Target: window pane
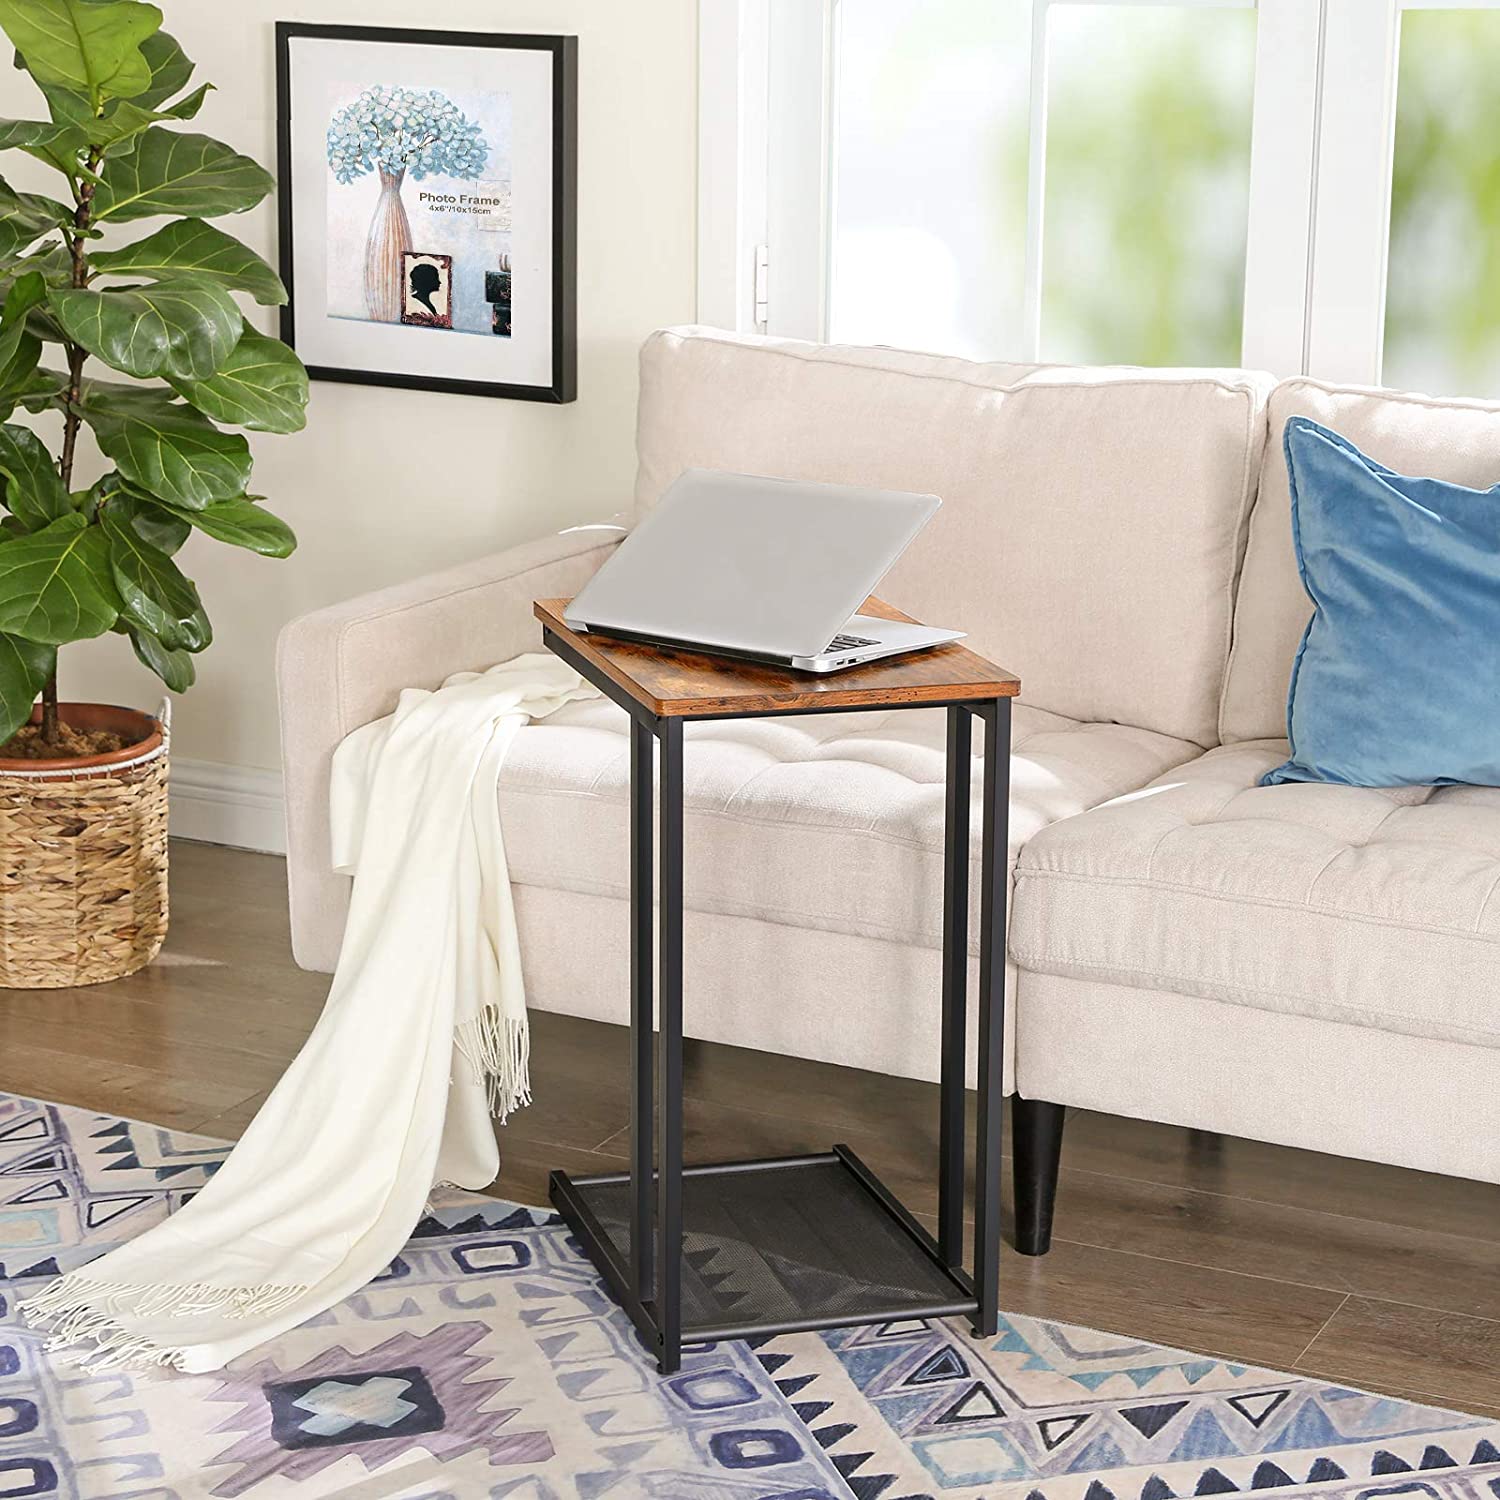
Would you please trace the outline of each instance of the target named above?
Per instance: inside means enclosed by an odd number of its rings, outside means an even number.
[[[1415,10],[1404,13],[1401,25],[1383,378],[1388,385],[1445,394],[1500,396],[1500,86],[1500,12],[1483,10]]]
[[[1050,10],[1048,115],[1043,268],[1042,353],[1047,361],[1234,366],[1240,362],[1256,19],[1252,9],[1059,3]]]
[[[845,342],[896,344],[983,358],[1018,358],[1021,348],[1026,206],[1026,148],[1030,0],[842,0],[839,10],[837,146],[830,319],[832,337]]]

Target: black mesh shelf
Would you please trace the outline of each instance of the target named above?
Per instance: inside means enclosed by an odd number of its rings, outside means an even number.
[[[972,1314],[977,1305],[967,1282],[944,1267],[928,1238],[845,1147],[827,1155],[685,1169],[683,1176],[683,1252],[681,1296],[683,1338],[700,1340],[911,1317]],[[553,1199],[597,1262],[608,1271],[617,1296],[629,1306],[623,1271],[630,1264],[629,1179],[627,1175],[570,1179],[559,1173],[553,1175]]]

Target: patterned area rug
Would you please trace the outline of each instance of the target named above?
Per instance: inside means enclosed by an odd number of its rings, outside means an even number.
[[[692,1348],[679,1375],[661,1379],[554,1215],[456,1192],[440,1199],[399,1259],[360,1295],[217,1375],[93,1373],[46,1353],[13,1308],[42,1279],[82,1264],[185,1202],[215,1168],[222,1145],[150,1126],[0,1094],[0,1496],[108,1500],[297,1500],[481,1500],[1058,1500],[1154,1500],[1272,1490],[1352,1500],[1500,1500],[1500,1424],[1084,1330],[1012,1316],[992,1343],[976,1343],[961,1326],[927,1321]]]

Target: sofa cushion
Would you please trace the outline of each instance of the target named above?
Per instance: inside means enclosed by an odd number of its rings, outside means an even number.
[[[1292,540],[1290,492],[1282,434],[1288,418],[1300,414],[1334,430],[1374,461],[1403,474],[1422,475],[1481,490],[1500,482],[1500,404],[1337,386],[1300,378],[1281,382],[1271,394],[1268,412],[1269,430],[1236,605],[1233,646],[1225,682],[1218,737],[1225,743],[1283,736],[1287,731],[1287,694],[1292,665],[1312,608],[1299,574]]]
[[[967,629],[974,647],[1022,677],[1028,703],[1074,718],[1117,721],[1204,744],[1215,743],[1233,591],[1265,433],[1264,402],[1271,380],[1253,374],[985,365],[889,350],[858,350],[690,330],[655,333],[642,351],[636,498],[643,512],[685,468],[693,466],[939,494],[944,506],[881,583],[881,596],[922,620]]]
[[[941,710],[906,710],[689,723],[685,727],[685,901],[693,909],[940,948],[946,720]],[[622,709],[603,699],[578,702],[519,732],[506,758],[499,793],[507,855],[514,883],[612,895],[628,894],[628,721]],[[1046,825],[1148,781],[1163,769],[1196,753],[1190,744],[1141,730],[1075,722],[1020,704],[1013,711],[1011,851]],[[973,806],[979,808],[981,763],[976,755]],[[977,952],[978,922],[971,927],[971,944]],[[980,854],[976,817],[972,856]]]
[[[1315,607],[1293,669],[1287,720],[1293,758],[1267,775],[1267,782],[1321,781],[1368,787],[1457,784],[1500,785],[1500,489],[1478,490],[1431,478],[1403,476],[1370,460],[1340,435],[1306,418],[1293,416],[1285,424],[1285,444],[1292,487],[1294,541],[1305,586]]]
[[[1315,783],[1260,787],[1259,778],[1288,755],[1285,739],[1223,746],[1159,778],[1151,786],[1044,830],[1024,849],[1016,874],[1010,952],[1024,970],[1161,990],[1434,1038],[1500,1046],[1500,788],[1472,787],[1370,789]]]

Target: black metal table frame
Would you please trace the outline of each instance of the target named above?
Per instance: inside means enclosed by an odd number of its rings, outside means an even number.
[[[834,1146],[830,1155],[687,1168],[683,1162],[683,716],[656,716],[553,630],[543,627],[544,645],[631,715],[630,805],[630,1256],[625,1260],[577,1189],[591,1182],[622,1182],[624,1175],[574,1180],[558,1170],[550,1174],[550,1195],[666,1375],[679,1370],[681,1357],[682,1177],[704,1171],[757,1170],[839,1159],[945,1274],[956,1294],[947,1301],[871,1314],[691,1329],[695,1342],[930,1316],[968,1316],[978,1337],[998,1332],[1010,721],[1010,697],[716,712],[690,716],[695,721],[880,710],[945,708],[947,715],[939,1128],[939,1231],[935,1240],[846,1146]],[[972,725],[976,718],[985,726],[979,907],[978,1094],[972,1277],[963,1269],[966,1138],[965,1118]],[[655,904],[653,900],[653,741],[659,813]]]

